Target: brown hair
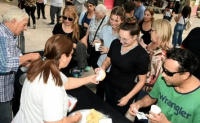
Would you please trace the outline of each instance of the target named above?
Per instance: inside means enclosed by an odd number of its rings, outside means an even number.
[[[74,19],[71,27],[73,30],[72,39],[77,39],[79,42],[80,38],[79,40],[80,36],[79,27],[78,20],[79,20],[76,7],[74,6],[68,5],[70,6],[66,6],[63,11],[63,15],[68,12],[69,12],[69,13]]]
[[[153,18],[154,14],[154,10],[149,8],[147,8],[146,10],[145,8],[144,14],[146,11],[150,11],[148,12],[150,13],[152,17],[151,21],[153,22],[154,20],[154,16]]]
[[[113,8],[111,12],[110,17],[113,15],[119,16],[122,21],[126,20],[125,19],[125,12],[124,8],[120,7],[121,6],[117,6]],[[110,25],[110,21],[108,21],[108,25]]]
[[[73,46],[72,40],[68,37],[64,35],[60,34],[58,34],[53,36],[48,39],[45,45],[44,54],[44,59],[40,59],[32,62],[30,66],[29,70],[27,73],[27,77],[29,81],[33,82],[36,77],[41,73],[40,77],[40,79],[42,75],[44,83],[47,83],[48,78],[51,72],[53,77],[53,78],[55,81],[55,85],[60,86],[62,86],[63,83],[62,82],[59,71],[59,60],[63,54],[66,54],[67,57],[71,54]]]

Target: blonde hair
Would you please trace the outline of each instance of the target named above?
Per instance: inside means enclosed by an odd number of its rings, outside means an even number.
[[[79,40],[80,36],[79,33],[80,35],[79,29],[78,20],[79,20],[76,7],[74,6],[68,5],[70,6],[66,6],[63,11],[63,15],[65,15],[65,13],[69,12],[69,14],[73,16],[74,20],[73,20],[71,28],[73,29],[72,39],[77,39],[79,42],[80,38]]]
[[[2,18],[2,22],[9,22],[15,19],[18,21],[21,21],[26,18],[28,19],[29,17],[27,13],[22,10],[18,8],[12,8],[14,9],[10,9],[6,11]]]
[[[169,49],[170,45],[170,41],[172,33],[172,29],[171,25],[169,21],[164,19],[157,19],[159,20],[155,20],[152,25],[153,28],[154,26],[157,35],[159,38],[161,42],[160,45],[160,49],[161,47],[164,51],[165,50]]]

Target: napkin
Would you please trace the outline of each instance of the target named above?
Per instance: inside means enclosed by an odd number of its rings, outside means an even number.
[[[99,123],[112,123],[112,119],[110,118],[104,118],[100,120],[99,119]]]

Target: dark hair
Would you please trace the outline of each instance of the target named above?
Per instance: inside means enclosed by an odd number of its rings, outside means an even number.
[[[128,21],[129,18],[127,18],[125,22],[126,23],[123,23],[120,27],[120,29],[127,31],[130,31],[130,35],[132,36],[137,35],[139,35],[140,31],[140,28],[138,24],[137,23],[129,22]]]
[[[188,18],[190,18],[191,11],[191,7],[187,5],[185,6],[183,7],[185,8],[183,8],[181,13],[184,18],[190,17]]]
[[[98,0],[88,0],[87,3],[89,3],[95,6],[99,5],[98,4]]]
[[[53,36],[48,39],[45,45],[44,54],[44,60],[40,59],[32,62],[27,73],[27,77],[29,81],[33,82],[36,77],[41,73],[40,77],[43,76],[43,79],[44,83],[47,83],[48,78],[51,72],[56,85],[58,86],[62,86],[63,83],[62,82],[59,71],[59,60],[63,54],[66,54],[67,57],[71,54],[73,46],[73,44],[71,38],[61,34],[58,34]]]
[[[142,3],[142,0],[133,0],[133,1]]]
[[[110,17],[113,15],[119,16],[123,22],[125,18],[125,12],[124,8],[120,7],[121,6],[117,6],[113,8],[111,12]],[[109,22],[109,21],[108,20],[108,22]]]
[[[167,59],[172,59],[178,62],[180,66],[179,66],[178,70],[179,69],[178,71],[184,73],[184,72],[188,72],[192,74],[196,69],[198,65],[198,61],[194,54],[188,50],[186,49],[177,48],[173,48],[169,50],[167,50]]]
[[[131,11],[135,9],[135,4],[132,2],[127,2],[123,5],[123,9],[124,8],[126,13],[130,13]]]

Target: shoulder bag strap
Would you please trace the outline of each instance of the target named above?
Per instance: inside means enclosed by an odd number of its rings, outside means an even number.
[[[94,37],[92,41],[94,41],[97,33],[104,20],[106,16],[105,15],[101,22],[96,31]]]

